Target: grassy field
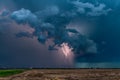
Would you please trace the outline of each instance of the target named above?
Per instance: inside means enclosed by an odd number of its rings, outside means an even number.
[[[8,70],[0,70],[0,77],[6,77],[17,74],[21,73],[25,71],[24,69],[12,69]]]

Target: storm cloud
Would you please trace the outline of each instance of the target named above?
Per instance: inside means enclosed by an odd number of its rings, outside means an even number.
[[[98,17],[103,15],[107,15],[112,9],[110,8],[106,8],[106,5],[102,3],[97,4],[99,5],[95,5],[93,4],[88,2],[84,3],[85,2],[81,2],[78,0],[74,1],[69,1],[66,3],[71,4],[72,9],[63,11],[60,6],[54,5],[50,5],[42,9],[32,13],[31,11],[27,9],[23,9],[16,11],[15,11],[11,14],[11,18],[17,22],[18,23],[25,24],[29,23],[31,27],[35,30],[32,35],[37,37],[39,42],[43,44],[45,44],[48,40],[49,39],[53,39],[53,45],[48,45],[53,47],[53,50],[55,46],[57,46],[61,47],[61,44],[66,43],[68,43],[74,53],[79,55],[84,54],[84,55],[91,54],[91,57],[94,54],[98,53],[97,44],[94,40],[91,39],[87,36],[82,34],[75,29],[70,29],[67,28],[70,23],[74,20],[78,18],[81,18],[80,14],[85,14],[87,16],[91,16]],[[24,36],[28,37],[28,33],[27,32],[25,36],[25,33]],[[71,34],[73,35],[70,35]]]
[[[74,6],[77,8],[77,12],[82,13],[80,14],[85,14],[90,16],[94,16],[107,15],[108,12],[112,10],[111,8],[106,9],[106,5],[101,3],[99,5],[99,2],[97,6],[96,6],[93,4],[88,2],[84,3],[79,1],[80,0],[78,0],[70,2],[75,5]]]
[[[37,16],[32,13],[30,13],[32,12],[23,8],[22,9],[18,11],[14,11],[11,16],[11,18],[18,22],[19,23],[32,23],[30,24],[34,23],[33,24],[37,22]]]

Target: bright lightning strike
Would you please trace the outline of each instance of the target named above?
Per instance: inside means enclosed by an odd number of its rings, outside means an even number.
[[[65,56],[66,57],[67,57],[71,54],[72,50],[73,49],[69,47],[68,44],[69,43],[64,43],[60,45],[62,46],[61,49],[62,51]]]

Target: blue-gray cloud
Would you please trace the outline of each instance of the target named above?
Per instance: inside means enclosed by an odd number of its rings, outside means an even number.
[[[37,21],[37,16],[35,15],[30,11],[23,8],[21,10],[15,11],[11,14],[11,18],[13,19],[19,23],[26,23],[35,24]]]
[[[85,2],[81,2],[78,0],[74,1],[71,1],[71,2],[76,8],[78,13],[83,14],[89,15],[90,16],[94,16],[107,15],[108,12],[112,10],[111,8],[107,8],[106,10],[106,5],[102,3],[100,3],[100,4],[96,6],[93,4],[88,2],[84,3]]]

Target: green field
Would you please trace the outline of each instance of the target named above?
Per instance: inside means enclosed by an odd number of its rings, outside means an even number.
[[[6,77],[17,74],[21,73],[25,71],[24,69],[12,69],[8,70],[0,70],[0,77]]]

